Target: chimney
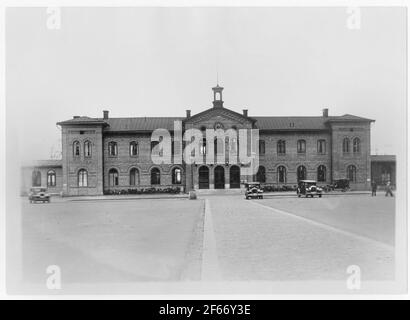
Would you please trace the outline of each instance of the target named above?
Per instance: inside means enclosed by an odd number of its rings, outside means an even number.
[[[322,111],[323,113],[323,117],[328,117],[328,113],[329,109],[328,108],[324,108]]]
[[[79,116],[73,116],[73,119],[77,119],[81,117]]]
[[[186,118],[190,118],[191,116],[191,110],[186,110]]]
[[[109,111],[108,110],[104,110],[103,113],[103,119],[106,120],[109,118]]]
[[[248,109],[243,109],[243,115],[246,117],[248,117]]]

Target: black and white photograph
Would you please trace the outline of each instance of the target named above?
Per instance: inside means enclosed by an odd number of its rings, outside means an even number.
[[[11,6],[4,9],[5,173],[6,288],[9,295],[156,295],[193,297],[199,295],[308,295],[407,294],[407,134],[407,38],[407,8],[398,6],[166,6],[113,6]]]

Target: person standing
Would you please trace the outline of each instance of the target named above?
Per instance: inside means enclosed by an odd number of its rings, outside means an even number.
[[[374,179],[371,184],[372,194],[372,196],[376,196],[377,186],[377,184]]]
[[[389,180],[386,185],[386,193],[385,195],[386,197],[390,195],[392,198],[393,196],[392,188]]]

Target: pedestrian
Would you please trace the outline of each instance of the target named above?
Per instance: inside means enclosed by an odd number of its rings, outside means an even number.
[[[393,196],[392,188],[389,180],[386,185],[386,193],[385,195],[386,197],[390,195],[392,198]]]
[[[371,184],[372,194],[372,196],[376,196],[377,186],[377,184],[374,179]]]

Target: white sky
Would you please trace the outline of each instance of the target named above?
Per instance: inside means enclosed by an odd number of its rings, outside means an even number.
[[[225,87],[224,95],[225,106],[239,112],[247,107],[250,116],[321,115],[321,109],[328,106],[331,115],[353,114],[377,120],[372,127],[372,153],[397,154],[401,146],[395,137],[403,134],[406,123],[406,13],[404,8],[361,8],[361,29],[349,30],[346,26],[347,8],[62,8],[60,30],[49,30],[46,26],[47,14],[45,8],[9,8],[6,13],[6,85],[7,125],[18,133],[17,142],[25,160],[50,158],[50,149],[59,147],[60,132],[55,122],[70,119],[74,115],[102,117],[102,109],[109,109],[111,117],[154,116],[184,116],[187,108],[194,114],[212,106],[212,87],[216,82],[216,70],[219,70],[220,84]]]

